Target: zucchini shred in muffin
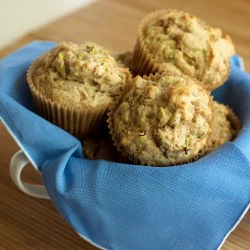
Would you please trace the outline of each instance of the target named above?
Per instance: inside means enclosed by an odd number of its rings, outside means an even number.
[[[127,82],[131,77],[129,70],[119,65],[107,50],[96,44],[91,42],[86,42],[80,45],[69,42],[64,42],[38,58],[29,68],[27,76],[28,83],[32,94],[37,112],[43,117],[64,129],[79,138],[85,138],[92,134],[97,132],[105,117],[109,106],[113,101],[116,96],[126,88]]]
[[[133,71],[134,75],[139,74],[141,75],[159,72],[168,72],[181,75],[184,74],[199,80],[206,90],[210,91],[222,84],[227,78],[230,72],[230,64],[229,59],[235,52],[234,47],[229,36],[223,37],[222,32],[219,28],[213,28],[194,16],[179,10],[159,10],[146,15],[142,20],[139,26],[137,43],[134,50],[133,61]]]
[[[156,75],[144,76],[144,79],[139,76],[134,78],[132,86],[116,104],[112,106],[111,110],[108,114],[108,124],[114,144],[119,150],[132,159],[135,163],[139,163],[143,165],[160,166],[169,166],[189,162],[197,158],[206,153],[206,145],[211,133],[211,128],[212,116],[211,107],[212,97],[199,85],[197,81],[186,76],[163,75],[157,74]]]

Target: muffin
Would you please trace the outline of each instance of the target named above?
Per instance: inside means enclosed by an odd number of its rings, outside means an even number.
[[[180,75],[184,74],[200,81],[204,88],[210,91],[216,88],[226,80],[230,72],[230,63],[229,59],[235,52],[231,39],[227,34],[224,38],[222,32],[219,28],[213,28],[194,16],[179,10],[161,10],[150,13],[143,18],[139,26],[137,43],[134,50],[132,64],[133,73],[141,75],[165,71]]]
[[[157,74],[155,75],[145,76],[142,78],[138,76],[134,78],[132,86],[116,104],[112,106],[111,110],[108,115],[108,123],[111,135],[115,145],[123,154],[128,156],[135,162],[143,165],[160,166],[169,166],[188,162],[198,158],[206,152],[206,144],[210,136],[212,114],[211,107],[212,97],[209,96],[206,90],[199,85],[197,81],[186,76],[163,75]]]
[[[119,159],[118,153],[112,142],[111,138],[107,136],[101,136],[97,138],[90,138],[83,141],[83,150],[85,157],[92,160],[96,160],[100,159],[117,162]]]
[[[209,153],[210,152],[214,150],[221,145],[228,141],[232,141],[237,135],[241,127],[240,121],[234,113],[229,107],[219,103],[215,101],[213,101],[212,107],[212,111],[213,117],[211,125],[212,125],[212,131],[210,139],[209,138],[207,146],[208,148]]]
[[[116,96],[120,94],[124,89],[130,76],[129,70],[119,65],[109,52],[100,46],[91,42],[86,42],[80,45],[69,42],[64,42],[38,58],[31,66],[28,71],[27,78],[30,89],[33,97],[36,110],[40,115],[79,138],[85,138],[98,131],[107,113],[107,109],[111,104]]]

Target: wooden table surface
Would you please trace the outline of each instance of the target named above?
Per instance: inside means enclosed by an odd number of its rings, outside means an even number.
[[[79,43],[85,40],[96,42],[116,52],[132,50],[134,45],[137,32],[137,26],[141,18],[150,11],[163,8],[179,8],[196,15],[212,25],[220,27],[231,36],[236,47],[237,53],[243,57],[248,72],[250,72],[250,1],[246,0],[233,1],[229,0],[211,0],[207,1],[193,0],[152,0],[102,0],[58,20],[42,28],[32,32],[0,52],[0,58],[10,53],[17,48],[33,40],[73,41]],[[0,249],[23,249],[27,250],[36,249],[97,249],[81,239],[61,217],[49,200],[41,200],[27,196],[17,189],[10,179],[8,167],[11,156],[19,149],[4,127],[0,123]],[[248,212],[238,226],[227,239],[222,249],[231,250],[250,249],[250,212]],[[23,173],[23,180],[34,183],[41,183],[41,176],[29,165]]]

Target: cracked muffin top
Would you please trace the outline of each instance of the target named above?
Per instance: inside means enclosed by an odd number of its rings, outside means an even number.
[[[230,71],[230,64],[229,59],[235,52],[231,39],[227,34],[224,38],[221,29],[212,27],[208,25],[196,17],[194,16],[179,10],[162,10],[151,13],[142,20],[139,30],[139,37],[143,43],[147,53],[150,53],[155,63],[159,64],[159,71],[168,71],[177,74],[184,74],[197,79],[203,84],[204,88],[210,91],[222,84],[228,76]]]
[[[40,94],[46,98],[60,104],[72,106],[76,108],[81,108],[83,104],[84,107],[93,108],[109,105],[118,94],[123,90],[130,75],[129,70],[119,65],[107,50],[96,44],[91,42],[86,42],[80,45],[69,42],[65,42],[60,44],[48,52],[38,59],[40,61],[32,74],[32,80],[35,87]]]
[[[185,76],[162,75],[158,75],[141,78],[139,75],[134,80],[131,89],[123,96],[122,100],[111,109],[108,120],[109,126],[113,140],[118,149],[131,158],[137,163],[156,166],[167,166],[187,162],[205,153],[205,145],[210,135],[212,114],[211,109],[211,98],[207,92],[195,80]]]

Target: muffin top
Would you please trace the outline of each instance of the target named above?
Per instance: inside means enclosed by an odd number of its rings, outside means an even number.
[[[40,94],[46,98],[59,104],[66,105],[76,108],[82,108],[83,106],[88,108],[105,107],[111,103],[114,97],[118,95],[123,90],[126,85],[127,80],[130,76],[129,70],[118,64],[108,51],[96,44],[91,42],[86,42],[80,45],[69,42],[65,42],[60,44],[39,58],[37,66],[32,73],[32,80],[35,87]]]
[[[215,149],[219,146],[225,143],[225,142],[233,140],[235,138],[239,131],[241,126],[240,122],[234,113],[229,107],[219,103],[215,101],[213,101],[212,106],[212,111],[213,117],[211,125],[212,125],[212,130],[210,139],[208,140],[208,144],[207,144],[209,151],[211,151]]]
[[[198,155],[204,153],[204,149],[211,130],[210,128],[211,116],[211,98],[205,90],[194,80],[188,77],[183,76],[163,75],[150,76],[142,78],[138,76],[134,79],[134,83],[130,90],[127,92],[117,106],[115,105],[109,114],[109,125],[113,139],[119,150],[131,157],[134,161],[138,161],[142,164],[157,166],[165,166],[172,165],[189,161]]]
[[[222,31],[218,28],[214,28],[206,24],[194,16],[179,10],[162,10],[151,13],[142,20],[139,30],[140,36],[148,52],[152,55],[155,62],[160,63],[159,67],[160,71],[168,71],[173,72],[176,74],[185,74],[200,80],[207,90],[212,90],[214,89],[225,81],[230,71],[229,59],[234,53],[234,47],[229,36],[222,37]]]

